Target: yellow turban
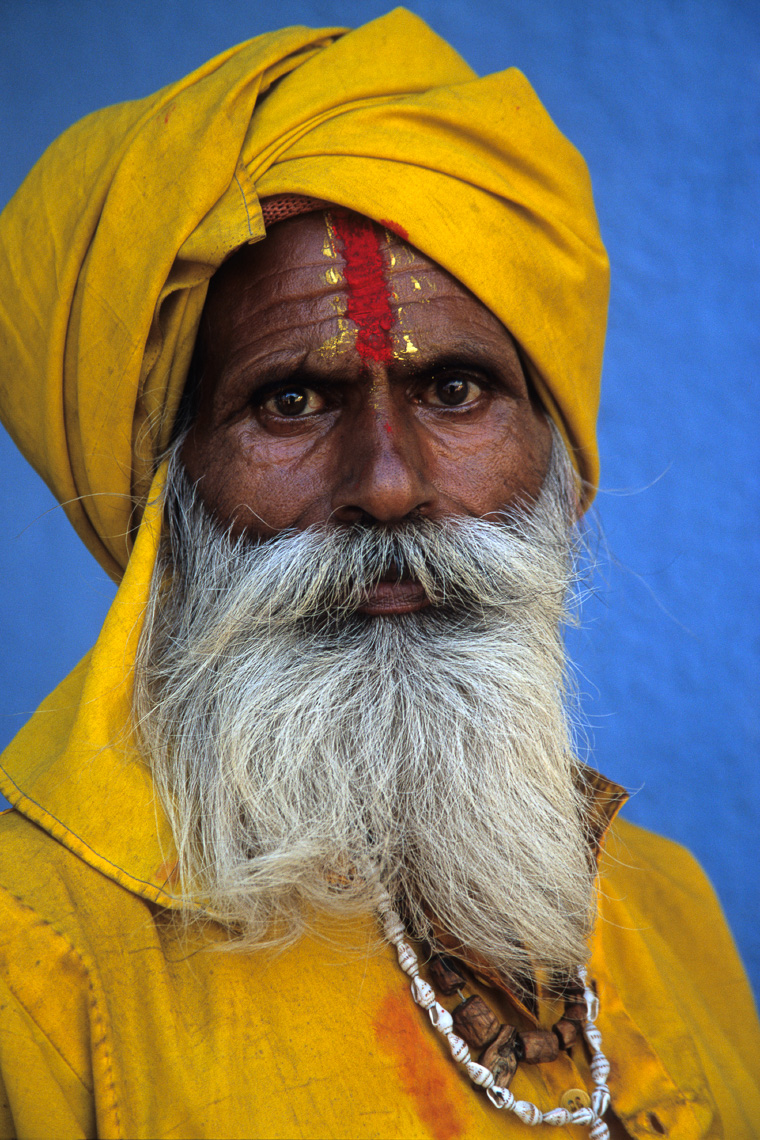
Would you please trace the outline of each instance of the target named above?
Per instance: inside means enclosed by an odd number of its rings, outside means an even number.
[[[524,77],[514,69],[479,79],[451,48],[410,12],[399,9],[354,31],[297,27],[257,37],[217,57],[189,76],[152,96],[99,111],[72,127],[48,149],[0,218],[0,414],[21,450],[50,486],[90,550],[115,579],[124,571],[160,453],[166,447],[191,355],[209,277],[236,247],[265,237],[259,198],[289,192],[327,199],[406,230],[410,242],[454,274],[500,318],[521,345],[540,396],[563,432],[590,498],[598,477],[595,429],[607,299],[607,260],[598,232],[587,171],[581,156],[554,126]]]

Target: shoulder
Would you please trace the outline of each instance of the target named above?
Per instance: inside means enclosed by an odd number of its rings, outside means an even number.
[[[86,888],[88,876],[82,874],[86,869],[83,863],[54,838],[14,808],[0,814],[0,896],[8,907],[14,899],[19,906],[34,911],[41,919],[54,922],[72,911],[72,890]]]
[[[49,971],[63,970],[70,978],[77,974],[81,984],[92,970],[106,930],[114,943],[145,922],[146,903],[94,869],[44,830],[14,809],[0,814],[0,973],[17,955],[28,962],[31,946],[36,946],[42,966]]]
[[[715,1040],[722,1029],[738,1053],[747,1058],[760,1053],[760,1032],[751,989],[719,901],[709,879],[693,855],[680,844],[625,821],[617,821],[610,830],[600,863],[598,943],[611,969],[615,971],[624,990],[633,978],[630,1002],[637,1003],[636,989],[661,996],[663,1004],[676,1000],[691,1022],[704,1019],[704,1037]]]
[[[600,866],[602,876],[612,880],[631,893],[632,900],[642,897],[648,908],[657,895],[664,893],[670,898],[681,895],[692,903],[712,907],[719,906],[713,889],[703,869],[690,851],[679,843],[619,818],[610,828]]]
[[[744,976],[720,903],[706,874],[694,856],[679,843],[619,819],[610,830],[600,864],[600,921],[633,928],[647,944],[666,946],[679,959],[688,961],[697,969],[701,961],[706,972],[719,967],[724,977],[727,966]]]
[[[15,810],[0,815],[0,975],[23,1004],[28,1007],[38,989],[49,993],[63,985],[68,1000],[75,1000],[75,991],[83,992],[89,988],[89,971],[86,959],[87,939],[81,924],[87,913],[85,891],[77,880],[81,877],[76,858],[47,834]]]

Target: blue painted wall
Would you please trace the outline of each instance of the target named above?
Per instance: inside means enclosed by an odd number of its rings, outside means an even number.
[[[719,890],[756,986],[760,990],[760,882],[756,871],[760,789],[758,769],[758,411],[758,209],[760,198],[757,127],[760,122],[760,7],[740,0],[583,0],[419,0],[415,8],[482,73],[515,64],[526,73],[556,121],[587,157],[613,268],[613,292],[600,431],[603,469],[597,508],[609,554],[585,609],[584,629],[573,637],[597,761],[602,770],[636,791],[627,813],[632,819],[684,842],[698,854]],[[235,42],[277,25],[360,23],[385,11],[385,3],[330,0],[237,1],[233,4],[157,0],[1,0],[0,22],[0,203],[6,201],[46,145],[71,122],[98,106],[148,93]],[[0,690],[0,743],[4,743],[94,640],[113,589],[77,541],[46,490],[3,437],[0,448],[5,494],[0,505],[0,571],[4,585]]]

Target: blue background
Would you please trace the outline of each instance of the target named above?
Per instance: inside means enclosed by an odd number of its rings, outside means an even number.
[[[760,991],[760,928],[758,724],[758,334],[760,310],[757,237],[760,199],[757,129],[760,118],[760,7],[755,0],[577,0],[419,0],[415,9],[482,74],[514,64],[525,72],[554,118],[587,158],[614,274],[601,420],[602,490],[596,505],[607,551],[584,612],[584,628],[572,636],[596,762],[603,771],[635,791],[627,816],[687,844],[703,862],[720,893],[756,987]],[[149,93],[234,43],[276,26],[359,24],[386,11],[386,3],[288,0],[277,3],[138,0],[0,0],[0,204],[6,201],[47,144],[70,123],[98,106]],[[3,436],[0,448],[5,493],[0,504],[0,571],[4,588],[0,690],[0,745],[8,741],[38,703],[93,642],[114,590],[79,543],[45,488]]]

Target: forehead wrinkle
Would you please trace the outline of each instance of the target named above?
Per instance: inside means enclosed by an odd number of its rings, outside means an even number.
[[[475,298],[456,289],[424,295],[414,291],[397,302],[396,307],[405,313],[413,309],[422,315],[419,328],[424,330],[424,322],[428,319],[425,314],[431,307],[435,308],[437,303],[455,304],[457,308],[465,310],[468,322],[478,323],[485,330],[504,333],[512,338],[505,326],[493,312]],[[472,305],[473,300],[477,302],[475,306]]]
[[[301,317],[296,320],[291,319],[292,323],[278,324],[273,328],[266,329],[257,336],[253,335],[245,340],[245,346],[254,346],[259,340],[295,330],[306,329],[318,324],[338,319],[338,314],[333,310],[320,316],[311,316],[307,319]],[[237,321],[233,316],[231,322],[231,329],[237,331],[242,328],[246,328],[256,320],[257,323],[281,309],[286,311],[294,302],[280,299],[250,313],[238,316]],[[333,296],[335,292],[334,288],[326,287],[321,293],[308,299],[308,304],[313,307],[315,303],[329,296]]]
[[[333,314],[307,322],[301,321],[259,333],[238,346],[227,356],[223,369],[226,374],[234,374],[236,368],[257,367],[277,356],[289,362],[299,357],[304,357],[319,347],[324,338],[322,337],[308,344],[298,343],[301,337],[294,337],[291,348],[275,348],[268,352],[259,350],[258,346],[271,341],[273,337],[293,333],[306,335],[308,330],[332,322],[337,323],[338,317]]]
[[[296,296],[279,294],[274,296],[271,300],[263,304],[255,297],[250,310],[242,315],[233,311],[230,315],[234,323],[236,318],[246,320],[254,316],[259,317],[264,316],[278,307],[314,301],[336,293],[340,287],[336,290],[336,285],[325,280],[323,272],[318,282],[314,280],[312,288],[301,293]],[[238,296],[246,296],[262,284],[258,281],[247,284],[242,292]]]

